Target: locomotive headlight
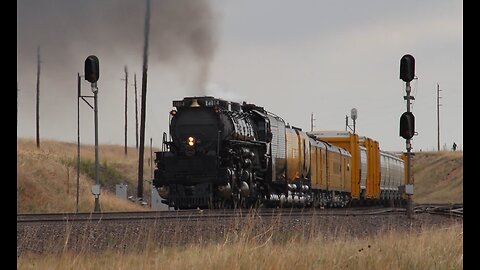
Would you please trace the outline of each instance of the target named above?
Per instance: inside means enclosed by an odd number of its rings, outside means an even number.
[[[188,145],[192,147],[195,145],[195,138],[193,137],[188,137],[187,142]]]

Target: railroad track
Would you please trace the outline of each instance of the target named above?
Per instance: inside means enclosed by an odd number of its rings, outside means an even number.
[[[431,214],[443,215],[455,217],[459,217],[463,218],[463,204],[421,204],[423,205],[418,205],[414,206],[414,213],[421,213],[423,212]]]
[[[404,208],[366,207],[361,208],[333,209],[298,209],[294,208],[284,209],[260,209],[256,210],[240,209],[204,210],[155,211],[125,212],[111,212],[69,213],[26,214],[17,214],[17,224],[38,223],[79,222],[123,221],[136,221],[162,219],[183,220],[225,219],[251,217],[269,218],[280,217],[296,217],[301,218],[317,216],[350,216],[373,215],[397,215],[406,213]],[[414,205],[414,213],[425,213],[443,215],[463,218],[463,204],[448,205],[444,204],[424,204],[424,205]]]

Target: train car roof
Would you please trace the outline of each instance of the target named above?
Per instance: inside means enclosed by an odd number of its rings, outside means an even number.
[[[351,153],[348,151],[342,148],[328,142],[315,137],[311,137],[310,135],[310,143],[314,143],[316,147],[321,147],[319,148],[325,149],[331,151],[335,151],[337,150],[343,155],[351,156]]]
[[[330,131],[311,131],[306,133],[309,135],[311,135],[318,138],[327,137],[343,138],[347,138],[351,136],[352,133],[348,131],[338,131],[332,130]]]
[[[313,136],[317,138],[350,138],[353,134],[353,133],[349,131],[331,130],[326,130],[324,131],[311,131],[306,133],[310,136]],[[361,141],[365,141],[367,139],[374,140],[371,138],[369,138],[365,136],[361,136],[357,133],[359,142]]]
[[[388,156],[395,159],[401,160],[404,161],[401,159],[401,155],[403,154],[400,154],[392,152],[384,151],[380,150],[380,155],[387,156]]]

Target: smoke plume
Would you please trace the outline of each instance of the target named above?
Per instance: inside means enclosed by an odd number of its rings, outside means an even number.
[[[48,65],[49,73],[57,79],[67,76],[69,78],[82,68],[83,60],[90,54],[96,54],[101,62],[101,70],[108,64],[124,66],[134,59],[140,61],[142,57],[143,36],[145,9],[145,1],[117,0],[79,0],[19,0],[17,4],[17,65],[19,80],[21,82],[23,73],[32,68],[31,63],[35,54],[37,45],[41,47],[43,64]],[[209,65],[213,57],[216,45],[215,19],[208,0],[158,0],[151,3],[149,65],[160,64],[170,68],[194,91],[204,90],[209,71]]]
[[[40,96],[40,138],[64,138],[64,140],[76,140],[77,118],[77,73],[83,76],[85,59],[90,55],[96,55],[100,61],[99,94],[99,110],[100,140],[107,143],[120,143],[124,118],[118,117],[124,110],[124,82],[122,82],[125,65],[131,71],[129,81],[133,81],[134,72],[141,78],[144,40],[144,31],[146,2],[129,0],[41,0],[18,0],[17,5],[17,50],[18,114],[17,136],[26,137],[35,134],[35,88],[37,65],[37,46],[40,46],[41,73]],[[161,112],[170,110],[172,95],[203,95],[216,45],[216,19],[209,0],[151,0],[148,58],[148,89],[147,103],[152,102],[150,109],[157,110],[147,122],[146,133],[161,133],[155,123],[159,121]],[[92,140],[93,128],[91,111],[82,100],[80,104],[82,141]],[[89,83],[82,79],[82,95],[91,95]],[[131,85],[127,94],[133,94]],[[158,101],[159,96],[168,97]],[[133,95],[128,100],[134,100]]]

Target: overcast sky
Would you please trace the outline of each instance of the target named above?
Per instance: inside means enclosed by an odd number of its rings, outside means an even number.
[[[199,1],[152,1],[149,52],[146,139],[153,138],[154,146],[159,147],[163,132],[168,132],[168,113],[172,108],[172,101],[186,96],[207,94],[226,99],[255,103],[280,116],[291,125],[310,131],[310,116],[314,115],[315,130],[345,130],[345,119],[353,107],[357,109],[356,133],[378,140],[383,150],[405,151],[405,140],[399,136],[399,117],[406,110],[405,83],[399,79],[400,58],[408,53],[415,57],[417,80],[412,81],[413,111],[418,135],[413,138],[413,151],[437,149],[437,82],[440,87],[440,143],[450,148],[454,141],[463,148],[463,1],[316,1],[312,0],[290,1],[285,0]],[[141,91],[142,57],[145,5],[144,1],[111,0],[99,1],[47,0],[43,1],[19,0],[17,4],[17,60],[18,100],[17,137],[35,138],[35,106],[37,46],[40,46],[41,62],[40,93],[40,138],[77,142],[77,72],[83,73],[84,59],[92,53],[100,58],[99,102],[99,142],[109,144],[124,145],[124,110],[125,94],[124,67],[128,65],[128,144],[135,147],[135,123],[133,74],[137,73],[137,91]],[[94,143],[93,111],[81,100],[81,143]],[[83,95],[91,95],[89,82],[82,80]]]

